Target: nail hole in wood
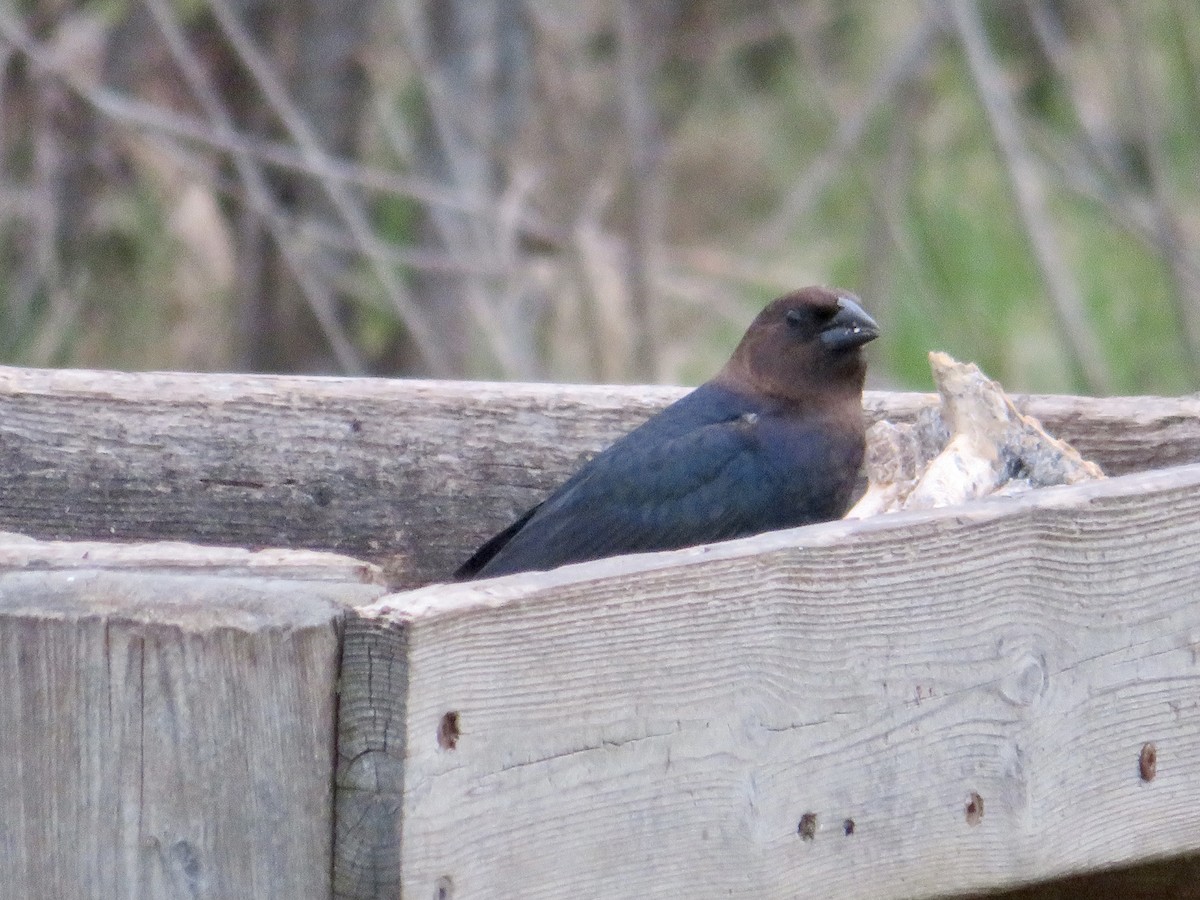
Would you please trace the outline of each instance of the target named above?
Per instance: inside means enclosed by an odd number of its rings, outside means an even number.
[[[846,836],[850,836],[854,834],[855,830],[855,824],[854,820],[850,818],[846,818],[843,823],[843,831]]]
[[[444,714],[439,723],[437,733],[438,744],[442,749],[451,750],[455,749],[460,735],[459,714],[453,710]]]
[[[973,827],[979,825],[982,819],[984,807],[983,798],[976,792],[972,792],[969,796],[965,809],[967,824]]]
[[[817,823],[817,814],[810,812],[803,814],[799,822],[798,829],[798,833],[803,840],[810,841],[815,838]]]
[[[450,876],[442,876],[437,881],[435,885],[434,900],[451,900],[453,892],[453,884]]]
[[[1157,763],[1157,754],[1156,745],[1152,742],[1147,742],[1142,746],[1139,758],[1139,774],[1142,781],[1147,782],[1151,781],[1156,777]]]

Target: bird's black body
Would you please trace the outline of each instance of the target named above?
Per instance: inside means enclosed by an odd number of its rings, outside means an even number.
[[[817,289],[816,301],[803,291],[776,301],[758,317],[723,372],[614,443],[585,465],[547,499],[483,545],[455,574],[460,579],[500,575],[629,553],[673,549],[841,517],[847,509],[863,454],[861,403],[863,365],[859,348],[877,334],[877,327],[849,295]]]

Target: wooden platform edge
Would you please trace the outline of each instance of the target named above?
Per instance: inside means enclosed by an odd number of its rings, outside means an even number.
[[[685,392],[683,388],[558,385],[167,373],[139,374],[0,368],[0,530],[20,531],[42,539],[120,541],[184,540],[214,545],[303,548],[341,553],[382,566],[390,583],[407,588],[446,577],[483,540],[564,480],[586,458]],[[1114,474],[1200,461],[1200,398],[1019,398],[1021,405]],[[867,393],[866,418],[910,419],[933,400],[930,395]]]
[[[347,629],[343,686],[342,741],[373,753],[369,771],[387,773],[374,797],[355,796],[355,807],[385,814],[342,816],[334,850],[346,898],[428,894],[444,883],[470,895],[528,879],[547,898],[583,889],[716,897],[728,888],[761,897],[789,897],[802,882],[807,896],[886,898],[989,890],[1200,850],[1200,827],[1186,811],[1200,803],[1200,748],[1194,740],[1195,645],[1200,619],[1191,591],[1200,578],[1200,464],[946,509],[815,526],[704,548],[600,562],[466,585],[439,585],[387,596],[357,611]],[[1158,753],[1157,773],[1139,776],[1139,751]],[[371,792],[371,778],[358,778],[352,787]]]
[[[404,769],[408,738],[406,711],[408,692],[407,646],[408,632],[404,625],[382,622],[352,614],[346,620],[340,669],[334,821],[333,896],[339,900],[356,900],[360,898],[392,898],[401,896],[401,860],[398,852],[405,792]]]
[[[45,571],[80,569],[127,570],[141,573],[182,574],[233,577],[265,577],[364,585],[364,596],[375,595],[386,583],[381,568],[368,562],[333,553],[282,548],[251,550],[243,548],[200,545],[181,541],[159,541],[128,543],[93,541],[44,541],[13,532],[0,532],[0,569],[34,569]]]
[[[26,896],[180,896],[329,897],[332,866],[333,779],[337,677],[344,610],[381,592],[377,585],[275,576],[131,569],[128,554],[117,567],[100,567],[39,565],[37,543],[8,544],[0,571],[0,812],[5,837],[0,843],[0,872]],[[18,546],[33,553],[28,565],[11,565]]]
[[[1140,472],[1078,484],[1040,489],[1013,496],[988,498],[949,507],[892,513],[861,519],[845,519],[674,551],[629,555],[562,567],[546,572],[532,572],[470,582],[433,584],[416,589],[385,594],[359,611],[363,617],[405,622],[465,614],[486,609],[493,610],[554,595],[559,589],[580,584],[685,570],[688,566],[713,562],[751,562],[771,553],[814,551],[871,540],[877,536],[913,532],[951,532],[967,527],[978,528],[999,520],[1028,519],[1057,510],[1081,510],[1106,507],[1126,501],[1200,489],[1200,463]]]

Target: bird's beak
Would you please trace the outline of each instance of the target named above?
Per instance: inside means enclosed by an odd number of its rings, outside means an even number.
[[[820,339],[824,346],[835,351],[848,350],[860,347],[880,336],[879,326],[869,314],[854,300],[843,295],[838,302],[838,311],[821,332]]]

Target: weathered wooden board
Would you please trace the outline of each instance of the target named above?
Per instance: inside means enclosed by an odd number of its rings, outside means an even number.
[[[408,586],[446,577],[477,543],[541,497],[590,455],[682,393],[678,388],[584,387],[352,379],[32,370],[0,367],[0,528],[53,540],[181,540],[250,547],[289,547],[336,551],[384,565],[394,582]],[[1200,461],[1200,399],[1128,399],[1030,398],[1021,405],[1114,473]],[[865,401],[869,417],[910,418],[931,396],[870,394]]]
[[[282,548],[252,551],[241,548],[204,546],[175,541],[123,544],[87,541],[40,541],[24,535],[0,531],[0,569],[29,569],[43,571],[79,569],[130,570],[143,574],[196,574],[212,577],[263,577],[382,586],[385,582],[382,570],[373,564],[338,554]],[[374,596],[377,591],[365,591],[362,596]]]
[[[65,565],[65,549],[8,540],[0,562],[0,868],[3,896],[71,898],[328,898],[330,889],[336,690],[343,608],[381,594],[377,585],[274,577],[236,575],[164,574]],[[91,549],[106,566],[104,547]]]
[[[674,553],[609,560],[542,573],[393,594],[359,610],[346,624],[340,725],[335,884],[341,897],[795,897],[884,898],[959,894],[1200,849],[1200,485],[1199,465],[926,512],[834,523]]]

